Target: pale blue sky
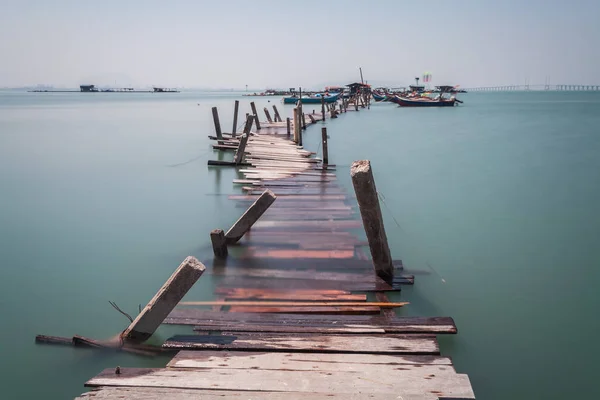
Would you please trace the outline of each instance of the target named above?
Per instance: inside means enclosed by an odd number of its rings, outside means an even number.
[[[600,84],[597,74],[600,70],[600,0],[550,1],[530,0],[479,1],[325,0],[278,1],[262,0],[173,1],[161,0],[0,0],[0,86],[47,84],[74,86],[84,83],[130,85],[199,86],[216,88],[313,87],[359,79],[358,67],[362,66],[366,79],[375,84],[404,85],[425,71],[433,72],[433,84],[459,84],[465,87],[502,84],[542,83],[548,75],[552,83]]]

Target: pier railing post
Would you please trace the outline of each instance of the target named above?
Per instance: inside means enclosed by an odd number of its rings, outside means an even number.
[[[250,103],[253,114],[256,119],[257,130],[259,130],[261,129],[258,115],[256,108],[256,106],[254,102],[252,102]]]
[[[205,266],[195,258],[190,256],[186,258],[145,307],[129,326],[121,335],[122,340],[139,343],[149,339],[163,321],[200,277],[205,270]]]
[[[218,258],[226,258],[228,254],[227,244],[224,232],[222,229],[216,229],[212,231],[211,230],[210,234],[214,255]]]
[[[219,139],[223,139],[220,123],[219,118],[217,107],[212,107],[212,112],[215,129],[217,138]]]
[[[276,105],[273,105],[274,115],[275,121],[278,122],[282,122],[282,120],[277,108]]]
[[[328,144],[327,129],[326,127],[322,127],[322,138],[323,158],[323,163],[324,165],[328,165]]]
[[[235,223],[228,231],[225,235],[226,241],[229,244],[237,243],[250,229],[276,199],[275,193],[267,189],[261,195]]]
[[[364,227],[368,241],[376,275],[388,282],[392,281],[394,273],[394,268],[385,230],[377,192],[371,166],[370,161],[366,160],[362,160],[353,162],[351,169],[351,177]]]
[[[290,137],[291,133],[291,122],[289,117],[287,117],[286,120],[287,130],[287,134],[288,138]]]
[[[239,105],[239,101],[237,100],[235,100],[234,109],[233,124],[232,133],[232,137],[234,137],[236,136],[237,126],[238,117]]]

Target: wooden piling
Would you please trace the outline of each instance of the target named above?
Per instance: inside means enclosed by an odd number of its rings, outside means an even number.
[[[351,177],[368,241],[375,271],[378,276],[388,282],[393,281],[394,268],[385,230],[376,187],[370,163],[367,159],[353,162],[351,169]]]
[[[253,114],[256,119],[255,123],[256,121],[257,130],[259,130],[261,129],[259,119],[257,112],[256,107],[254,102],[252,102],[250,103]]]
[[[216,135],[218,139],[222,139],[223,138],[220,124],[217,107],[212,107],[212,111],[213,119],[215,127]]]
[[[273,121],[269,112],[267,108],[268,107],[264,107],[264,112],[266,116],[267,120],[269,123],[273,123]]]
[[[299,140],[298,138],[299,126],[299,109],[300,108],[296,107],[293,110],[293,130],[294,128],[293,137],[293,141],[297,144]]]
[[[277,198],[271,190],[267,189],[260,196],[237,221],[229,230],[225,235],[226,241],[229,244],[237,243],[250,229]]]
[[[150,338],[163,321],[200,277],[205,270],[205,266],[195,258],[190,256],[186,258],[180,266],[175,271],[141,312],[121,335],[123,340],[137,343],[142,342]]]
[[[327,128],[323,126],[322,131],[322,138],[323,158],[323,163],[324,165],[328,165],[328,145]]]
[[[287,134],[288,138],[290,137],[291,133],[291,122],[289,117],[287,117],[286,120],[287,130]]]
[[[321,99],[321,106],[322,120],[325,121],[325,101],[323,96]]]
[[[216,229],[210,232],[210,236],[212,244],[215,257],[220,258],[226,258],[228,254],[227,242],[225,236],[223,229]]]
[[[237,125],[239,108],[239,101],[237,100],[235,100],[234,109],[233,124],[232,133],[232,137],[236,137]]]
[[[304,113],[302,113],[302,129],[305,130],[306,128],[306,118]]]
[[[277,105],[273,105],[274,115],[275,121],[278,122],[282,122],[282,118],[281,117],[276,106]]]
[[[235,160],[234,160],[236,164],[241,164],[243,159],[245,148],[250,135],[250,131],[252,126],[252,124],[255,119],[253,116],[249,115],[248,114],[242,138],[240,140],[235,156]]]

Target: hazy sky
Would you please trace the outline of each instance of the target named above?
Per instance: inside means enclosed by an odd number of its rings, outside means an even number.
[[[74,86],[84,83],[139,86],[154,85],[215,88],[316,87],[359,79],[358,67],[362,66],[366,79],[373,84],[405,85],[428,70],[433,76],[433,84],[459,84],[465,87],[501,84],[543,83],[548,75],[552,83],[600,84],[600,0],[543,1],[539,0],[447,0],[437,1],[369,0],[302,0],[298,1],[242,0],[0,0],[0,86],[47,84]]]

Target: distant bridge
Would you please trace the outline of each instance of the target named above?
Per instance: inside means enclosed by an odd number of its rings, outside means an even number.
[[[600,91],[600,85],[587,85],[565,84],[549,85],[551,84],[542,84],[538,85],[518,85],[496,86],[483,87],[465,88],[465,90],[469,92],[512,91],[545,90],[562,91]]]

